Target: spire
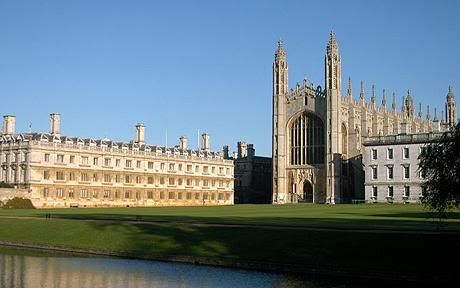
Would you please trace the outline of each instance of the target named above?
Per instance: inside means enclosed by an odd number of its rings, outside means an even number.
[[[382,105],[386,111],[386,92],[384,88],[382,92],[383,93],[382,96]]]
[[[421,120],[422,118],[423,115],[422,114],[422,104],[423,103],[419,102],[419,111],[418,116]]]
[[[403,112],[405,116],[405,113],[406,109],[404,108],[406,108],[405,104],[406,100],[405,101],[405,96],[402,96],[402,103],[401,112]]]
[[[449,101],[450,100],[454,100],[454,94],[451,86],[448,87],[448,91],[447,98],[446,96],[448,103]]]
[[[429,120],[430,120],[431,116],[430,115],[430,107],[431,106],[427,105],[427,109],[426,114],[427,112],[426,119]]]
[[[395,113],[396,111],[396,94],[393,90],[393,96],[392,105],[392,109]]]
[[[278,46],[275,52],[275,62],[284,61],[286,61],[286,52],[283,46],[283,41],[282,43],[281,37],[278,41]]]
[[[438,121],[437,116],[437,110],[435,106],[434,111],[434,117],[433,121]]]
[[[441,114],[441,123],[444,123],[444,112],[442,109]]]
[[[349,77],[348,82],[347,96],[350,98],[352,98],[352,88],[351,77]]]
[[[363,103],[364,101],[365,96],[364,93],[364,85],[362,80],[361,79],[360,86],[360,98]]]
[[[328,55],[334,54],[338,54],[338,44],[336,40],[335,35],[333,31],[331,31],[330,35],[330,39],[327,45],[327,51]]]
[[[331,32],[330,39],[327,45],[327,53],[325,57],[325,70],[326,74],[325,81],[325,85],[326,91],[334,90],[338,91],[338,95],[340,95],[341,87],[342,89],[341,82],[342,81],[341,74],[341,57],[340,59],[338,44],[336,40],[333,32]]]
[[[375,106],[375,86],[373,83],[372,88],[371,102],[372,106]]]

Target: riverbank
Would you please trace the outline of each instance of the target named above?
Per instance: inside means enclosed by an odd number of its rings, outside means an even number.
[[[307,205],[283,208],[268,206],[217,207],[180,208],[168,209],[158,208],[128,209],[67,209],[22,211],[14,210],[0,210],[0,240],[2,244],[75,253],[193,263],[259,270],[369,279],[423,282],[447,282],[455,273],[455,267],[448,264],[446,259],[460,256],[456,248],[460,233],[459,220],[456,213],[439,227],[426,213],[421,206],[374,206],[370,205],[360,206],[343,205],[335,207]],[[414,226],[420,229],[419,234]],[[45,218],[50,214],[53,218]]]

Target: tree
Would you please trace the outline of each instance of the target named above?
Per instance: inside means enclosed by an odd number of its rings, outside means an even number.
[[[447,211],[455,207],[458,208],[460,203],[460,122],[455,127],[445,133],[438,139],[426,145],[422,150],[419,157],[419,169],[425,180],[421,185],[423,194],[422,203],[431,209],[436,211],[441,218],[445,217]]]

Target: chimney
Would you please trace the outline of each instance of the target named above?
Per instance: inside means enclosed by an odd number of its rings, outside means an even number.
[[[60,114],[58,113],[51,113],[50,116],[50,134],[55,135],[59,135],[60,133]]]
[[[139,123],[134,127],[136,127],[136,131],[135,142],[136,143],[141,145],[145,143],[145,128],[144,124],[140,123]]]
[[[254,145],[252,144],[248,144],[247,147],[247,155],[249,158],[253,158],[255,156],[255,152]]]
[[[202,146],[201,146],[203,151],[209,151],[210,149],[210,137],[208,133],[204,133],[200,136],[202,136]]]
[[[247,155],[247,144],[245,142],[239,141],[238,143],[237,141],[238,155],[238,159],[245,158]]]
[[[181,136],[179,139],[180,143],[179,147],[181,148],[179,149],[185,150],[187,149],[188,139],[186,136]]]
[[[228,145],[224,145],[223,148],[223,153],[224,159],[229,159],[229,147]]]
[[[4,115],[3,118],[3,135],[11,135],[15,134],[15,121],[16,117],[13,115]]]

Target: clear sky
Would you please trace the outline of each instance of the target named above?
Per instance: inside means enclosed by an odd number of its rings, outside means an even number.
[[[365,81],[366,97],[370,100],[370,86],[375,83],[379,102],[382,88],[386,88],[388,96],[395,89],[399,108],[402,95],[412,88],[417,108],[419,101],[443,109],[448,85],[452,85],[460,102],[459,52],[460,40],[460,1],[228,1],[90,1],[0,0],[0,113],[17,115],[17,131],[27,132],[31,123],[33,131],[49,131],[49,112],[60,112],[62,116],[62,133],[67,135],[128,141],[134,138],[134,126],[138,121],[146,124],[146,141],[153,144],[165,144],[177,144],[180,135],[187,134],[191,146],[197,147],[197,130],[210,132],[212,150],[220,150],[225,143],[235,150],[236,142],[240,140],[255,144],[256,154],[271,156],[271,67],[278,37],[283,39],[288,55],[290,87],[305,77],[324,87],[324,54],[330,30],[334,30],[340,46],[343,82],[352,76],[355,99],[359,96],[359,80]]]

